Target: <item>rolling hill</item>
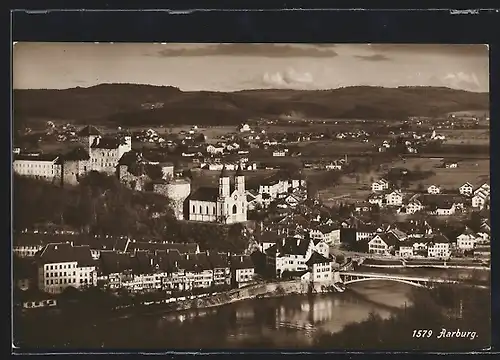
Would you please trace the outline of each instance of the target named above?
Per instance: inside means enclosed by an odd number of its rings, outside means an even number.
[[[318,91],[282,90],[247,90],[229,93],[217,92],[184,92],[174,87],[126,84],[102,84],[87,88],[75,88],[63,90],[14,90],[14,118],[17,125],[42,119],[58,119],[82,123],[107,124],[119,124],[125,126],[171,124],[234,125],[251,118],[260,117],[273,117],[294,112],[309,117],[321,118],[402,119],[408,116],[434,116],[462,110],[485,110],[489,108],[489,93],[474,93],[446,88],[424,87],[410,87],[388,88],[361,86]]]

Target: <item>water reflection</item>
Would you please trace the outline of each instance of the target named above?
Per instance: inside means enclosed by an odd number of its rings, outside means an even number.
[[[347,323],[363,321],[372,311],[384,317],[391,315],[391,308],[386,306],[403,306],[408,299],[409,286],[403,284],[366,282],[357,284],[352,290],[341,294],[318,295],[313,297],[301,296],[293,296],[277,299],[255,299],[214,308],[188,311],[180,313],[160,314],[148,316],[136,315],[103,324],[86,331],[86,326],[65,328],[64,322],[58,329],[48,324],[41,324],[38,333],[52,333],[55,341],[50,344],[69,343],[68,347],[75,347],[75,344],[104,344],[108,347],[119,348],[182,349],[236,348],[240,347],[281,348],[307,347],[312,342],[317,331],[339,332]]]

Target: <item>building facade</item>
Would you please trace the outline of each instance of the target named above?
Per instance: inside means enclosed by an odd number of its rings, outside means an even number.
[[[49,293],[61,293],[68,287],[81,288],[95,286],[97,285],[97,278],[96,265],[91,256],[90,248],[87,246],[73,246],[68,243],[62,243],[60,244],[49,244],[42,250],[38,260],[38,284],[39,290]]]
[[[231,180],[224,168],[221,173],[219,180],[219,188],[202,187],[191,194],[188,200],[188,218],[193,221],[216,222],[227,224],[247,222],[247,211],[248,207],[245,186],[245,178],[239,167],[234,177],[234,184],[231,184]]]

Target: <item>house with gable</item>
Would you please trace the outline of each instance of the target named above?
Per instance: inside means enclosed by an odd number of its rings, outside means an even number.
[[[456,238],[457,248],[463,251],[473,250],[475,246],[477,241],[477,236],[469,227],[465,227],[464,231]]]
[[[240,255],[235,255],[230,257],[231,281],[231,285],[239,288],[251,283],[254,279],[255,275],[255,269],[254,265],[250,256]]]
[[[287,237],[282,239],[282,241],[272,246],[266,250],[267,259],[267,263],[270,269],[273,270],[279,279],[284,272],[298,272],[307,270],[306,262],[310,257],[313,251],[314,247],[313,241],[304,238],[298,237]]]
[[[372,183],[372,191],[375,192],[381,192],[389,189],[389,182],[383,178],[379,180]]]
[[[403,196],[401,190],[397,189],[385,195],[385,198],[387,206],[401,206],[403,202]]]
[[[427,192],[434,195],[442,193],[441,192],[441,188],[439,186],[435,185],[431,185],[427,188]]]
[[[320,240],[324,242],[329,245],[340,245],[340,228],[332,224],[328,225],[329,224],[324,224],[309,230],[309,235],[311,239],[316,240]]]
[[[309,269],[310,273],[310,278],[311,282],[319,282],[330,283],[333,281],[334,265],[335,263],[333,259],[326,257],[315,251],[314,251],[309,259],[306,263]]]
[[[466,183],[459,187],[459,192],[461,195],[468,196],[472,196],[473,190],[473,186],[471,183],[467,182]]]
[[[412,258],[414,255],[414,249],[413,245],[414,241],[412,239],[400,242],[397,246],[396,255],[401,257],[402,258]]]
[[[451,255],[451,245],[450,241],[447,237],[442,234],[436,234],[428,241],[427,246],[427,255],[429,258],[433,258],[448,259]]]
[[[472,198],[472,207],[481,209],[482,210],[490,200],[490,194],[486,190],[478,189],[480,190],[475,192]]]
[[[70,287],[81,288],[97,286],[97,273],[96,269],[97,265],[96,261],[92,259],[91,252],[89,246],[74,246],[69,243],[60,243],[56,244],[52,243],[46,245],[35,258],[38,266],[38,289],[45,292],[55,294],[63,292],[65,288]]]
[[[395,250],[398,245],[400,241],[398,239],[394,234],[390,233],[383,233],[377,234],[368,242],[369,249],[369,253],[374,254],[385,255],[390,253]]]

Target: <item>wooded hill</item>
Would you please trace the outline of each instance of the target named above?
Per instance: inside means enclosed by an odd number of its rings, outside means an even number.
[[[360,86],[318,91],[284,90],[248,90],[236,92],[184,92],[175,87],[126,84],[103,84],[87,88],[75,88],[63,90],[14,90],[14,118],[17,126],[29,121],[44,120],[61,120],[102,125],[108,124],[125,126],[173,124],[224,125],[236,125],[250,118],[265,117],[274,117],[293,113],[308,117],[320,118],[367,119],[405,119],[409,116],[439,116],[453,111],[474,110],[487,110],[489,106],[489,94],[433,87],[409,87],[389,88]]]

